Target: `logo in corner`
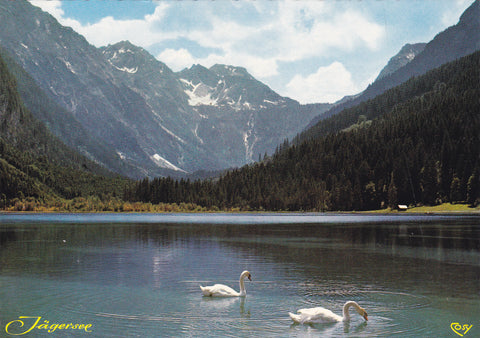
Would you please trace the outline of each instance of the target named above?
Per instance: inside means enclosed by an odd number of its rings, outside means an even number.
[[[452,331],[456,333],[456,334],[460,336],[464,336],[473,326],[474,325],[464,324],[462,325],[458,323],[451,323],[450,328],[451,326]]]

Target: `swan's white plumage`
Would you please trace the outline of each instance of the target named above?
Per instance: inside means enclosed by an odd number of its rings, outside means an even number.
[[[236,291],[230,287],[222,284],[216,284],[212,286],[200,286],[203,296],[214,297],[239,297],[246,296],[246,292],[244,284],[244,279],[247,278],[251,281],[251,274],[247,271],[243,271],[241,275],[239,280],[240,292]]]
[[[343,317],[336,314],[329,310],[322,307],[299,309],[297,312],[297,314],[289,313],[290,318],[295,322],[300,324],[313,323],[324,323],[335,322],[348,321],[350,317],[348,310],[352,305],[356,309],[359,314],[364,317],[365,320],[369,320],[366,311],[362,308],[354,301],[350,301],[344,304],[343,311]]]
[[[297,314],[289,313],[291,319],[298,323],[308,323],[335,322],[339,322],[343,320],[343,318],[329,310],[322,307],[315,307],[317,308],[312,308],[298,309]]]
[[[200,287],[204,296],[215,296],[219,297],[224,296],[222,297],[235,296],[240,296],[240,292],[238,292],[228,286],[221,284],[216,284],[212,286],[210,286]]]

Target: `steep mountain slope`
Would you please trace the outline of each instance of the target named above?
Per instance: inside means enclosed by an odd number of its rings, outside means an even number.
[[[228,81],[231,97],[218,91],[218,102],[223,104],[215,106],[192,100],[192,89],[165,65],[142,49],[127,42],[122,42],[99,49],[91,45],[82,37],[69,28],[63,27],[52,17],[24,0],[12,1],[0,0],[0,45],[27,71],[42,90],[61,107],[72,113],[63,115],[70,125],[80,124],[89,135],[92,142],[77,145],[79,150],[111,169],[123,173],[127,170],[130,177],[156,176],[176,172],[190,172],[201,169],[213,170],[242,165],[249,162],[259,154],[266,152],[272,153],[279,142],[298,133],[313,117],[323,111],[323,106],[305,108],[293,100],[283,99],[288,105],[270,104],[279,97],[265,86],[260,84],[243,70],[242,76],[222,74]],[[68,144],[76,144],[67,133],[57,133]],[[111,152],[108,161],[98,148]],[[38,116],[47,124],[52,123],[44,116]],[[235,96],[235,106],[227,100]],[[253,106],[247,105],[256,100],[260,103]],[[21,95],[30,95],[25,91]],[[25,102],[34,101],[26,98]]]
[[[164,64],[156,59],[142,48],[133,45],[126,40],[100,49],[105,59],[116,71],[116,78],[127,88],[132,91],[142,99],[142,104],[146,106],[147,113],[144,119],[138,119],[137,115],[126,125],[137,134],[136,138],[142,142],[142,147],[149,155],[150,159],[160,167],[184,172],[196,169],[192,162],[204,163],[208,161],[208,151],[196,139],[188,126],[193,125],[200,117],[192,113],[181,84],[174,73]],[[136,106],[125,107],[133,112],[137,110]],[[213,167],[217,161],[213,160]]]
[[[334,107],[321,116],[317,116],[309,123],[308,127],[312,127],[320,120],[336,114],[344,109],[349,108],[383,93],[385,91],[406,81],[413,76],[418,76],[424,74],[429,70],[439,67],[441,65],[472,53],[480,49],[480,0],[475,0],[471,6],[462,14],[457,24],[440,33],[431,41],[425,46],[424,50],[408,63],[394,72],[377,80],[373,83],[357,97]]]
[[[286,138],[291,138],[295,136],[297,131],[302,129],[306,118],[327,109],[329,105],[302,106],[296,101],[280,96],[264,84],[255,79],[243,68],[217,64],[208,69],[200,65],[196,65],[177,73],[189,98],[189,103],[201,118],[196,124],[194,133],[203,144],[216,152],[222,153],[238,166],[256,160],[258,155],[262,155],[266,152],[270,153]],[[241,143],[232,141],[242,139]]]
[[[251,76],[245,68],[217,64],[208,69],[200,65],[195,65],[178,73],[189,96],[189,103],[194,106],[205,104],[219,107],[226,106],[236,110],[248,109],[252,108],[261,109],[281,105],[296,105],[295,101],[287,98],[283,98],[268,87]]]
[[[71,112],[61,107],[48,96],[37,85],[31,76],[21,67],[0,47],[0,55],[4,60],[10,73],[16,78],[17,88],[20,95],[25,106],[37,120],[42,121],[54,135],[68,143],[66,143],[71,149],[75,149],[93,161],[105,167],[113,167],[118,168],[117,173],[127,176],[136,169],[126,162],[121,160],[116,154],[112,154],[104,145],[96,141],[82,125],[74,119]],[[92,152],[95,156],[91,156],[88,151]],[[100,158],[103,163],[98,163]]]
[[[127,154],[123,157],[127,161],[136,162],[141,161],[147,163],[146,167],[150,169],[155,167],[153,163],[149,166],[149,156],[141,148],[133,133],[127,126],[130,119],[141,120],[147,113],[147,107],[137,94],[116,81],[113,67],[105,61],[100,51],[88,44],[86,40],[69,28],[60,26],[55,19],[25,1],[0,1],[0,22],[2,27],[0,35],[0,43],[8,52],[33,78],[49,97],[62,107],[72,112],[73,116],[94,139],[110,150],[111,154],[120,158],[119,154]],[[134,176],[141,176],[147,172],[145,166],[138,169]],[[82,150],[95,159],[95,151],[88,148]],[[132,107],[136,107],[135,116],[132,116]],[[103,163],[102,159],[96,158],[98,162]]]
[[[404,66],[410,62],[420,53],[425,49],[426,43],[418,43],[414,44],[407,44],[401,48],[401,50],[393,57],[389,61],[379,74],[376,80],[378,80],[389,75],[393,73]]]
[[[43,201],[60,197],[70,198],[81,196],[85,193],[96,194],[100,190],[103,194],[114,193],[119,194],[124,188],[127,181],[122,179],[106,178],[114,175],[83,156],[70,149],[57,138],[26,109],[17,90],[15,78],[9,71],[7,65],[0,55],[0,194],[2,207],[10,199],[29,197]]]
[[[25,107],[17,91],[16,79],[9,71],[7,66],[0,54],[0,136],[3,140],[22,152],[28,152],[37,156],[44,156],[59,164],[68,165],[78,168],[82,168],[82,161],[84,166],[92,164],[81,156],[70,149],[52,135],[44,125],[34,118],[30,112]]]

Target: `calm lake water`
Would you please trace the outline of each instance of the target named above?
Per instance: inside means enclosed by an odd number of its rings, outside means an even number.
[[[21,336],[28,337],[299,337],[456,337],[463,333],[465,337],[480,337],[480,216],[395,215],[389,216],[325,214],[22,214],[0,214],[0,337],[24,333],[38,320],[36,327]],[[353,299],[368,311],[369,322],[353,313],[350,323],[304,325],[294,325],[287,314],[300,308],[323,306],[341,315],[343,303]],[[254,281],[246,281],[247,298],[214,299],[202,297],[199,285],[226,284],[238,290],[238,279],[241,272],[248,269]],[[57,329],[53,334],[38,326],[54,324],[92,324],[86,329]]]

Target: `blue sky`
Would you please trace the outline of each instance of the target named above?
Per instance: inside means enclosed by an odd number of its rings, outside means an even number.
[[[344,96],[358,93],[371,83],[388,61],[405,43],[428,42],[437,34],[457,22],[462,13],[474,0],[372,0],[264,1],[232,1],[222,0],[212,1],[80,0],[59,1],[31,0],[33,4],[52,14],[62,25],[69,26],[82,35],[92,44],[98,47],[126,40],[144,48],[176,72],[197,63],[209,67],[217,63],[244,67],[255,77],[283,96],[287,96],[303,103],[334,102]]]

